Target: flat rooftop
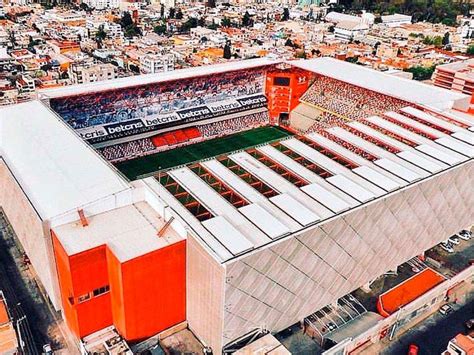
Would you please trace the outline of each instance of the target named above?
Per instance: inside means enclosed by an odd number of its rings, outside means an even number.
[[[90,225],[83,227],[80,221],[78,221],[52,228],[68,255],[74,255],[100,246],[107,245],[118,259],[123,262],[162,248],[180,241],[184,239],[170,226],[162,237],[158,237],[158,232],[166,223],[148,203],[143,202],[119,208],[87,218]]]

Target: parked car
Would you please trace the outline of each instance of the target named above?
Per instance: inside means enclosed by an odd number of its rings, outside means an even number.
[[[328,331],[332,331],[336,329],[337,328],[336,324],[332,323],[334,322],[330,322],[326,324],[328,329]]]
[[[470,240],[472,237],[472,232],[467,230],[461,230],[458,234],[459,238],[463,239],[464,240]]]
[[[452,235],[454,236],[449,237],[447,241],[448,242],[450,242],[455,245],[459,245],[460,244],[460,240],[458,236],[456,235]]]
[[[414,344],[410,344],[409,347],[408,351],[408,355],[417,355],[419,351],[419,347],[418,346]]]
[[[52,348],[50,344],[46,344],[43,346],[43,350],[42,354],[45,355],[52,355],[53,353]]]
[[[439,313],[441,313],[443,315],[447,315],[451,313],[452,311],[453,313],[453,308],[448,304],[446,304],[441,307],[440,306]]]
[[[444,242],[442,242],[439,244],[442,249],[449,253],[454,253],[454,249],[452,248],[452,244],[450,243]]]

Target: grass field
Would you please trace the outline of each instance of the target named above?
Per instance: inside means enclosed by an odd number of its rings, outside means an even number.
[[[123,162],[117,163],[116,166],[126,177],[132,180],[157,172],[160,168],[163,170],[197,161],[242,149],[249,148],[264,143],[284,138],[293,134],[278,127],[268,126],[254,129],[220,138],[210,140],[191,145],[162,152]]]

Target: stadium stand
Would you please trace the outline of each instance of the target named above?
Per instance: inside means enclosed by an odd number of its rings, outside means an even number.
[[[268,112],[261,112],[242,116],[234,119],[216,122],[198,127],[199,130],[203,137],[215,137],[227,134],[235,133],[244,130],[258,127],[264,125],[268,124],[269,121]]]
[[[114,145],[98,149],[99,152],[109,161],[116,162],[154,153],[174,147],[197,142],[203,140],[240,132],[246,130],[262,126],[267,125],[269,121],[268,112],[262,112],[249,114],[234,118],[207,124],[202,126],[180,129],[156,135],[150,138],[140,139],[129,142]]]
[[[300,100],[315,105],[336,115],[353,120],[358,120],[373,115],[381,114],[386,111],[395,111],[410,104],[402,100],[372,91],[331,78],[318,75],[313,84],[301,98]]]
[[[175,111],[222,101],[233,98],[256,94],[263,92],[264,82],[264,71],[258,68],[241,71],[227,72],[211,78],[196,77],[183,80],[163,82],[136,87],[132,87],[80,96],[65,97],[51,100],[51,107],[69,124],[75,129],[124,121],[132,119],[138,119],[159,114],[165,114]]]

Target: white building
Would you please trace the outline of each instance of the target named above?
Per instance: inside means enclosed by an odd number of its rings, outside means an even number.
[[[398,27],[405,24],[411,24],[412,20],[412,17],[408,15],[398,14],[396,12],[396,14],[384,16],[381,16],[382,22],[385,25],[389,27]]]
[[[339,23],[335,26],[334,31],[336,38],[344,40],[350,40],[357,36],[362,36],[368,33],[369,28],[366,24],[349,21],[344,21]]]
[[[115,66],[111,64],[89,64],[85,65],[71,65],[70,70],[71,78],[75,84],[92,83],[100,81],[109,80],[117,78],[117,71]]]
[[[462,38],[469,39],[474,35],[474,19],[470,19],[464,18],[459,22],[461,22],[460,27],[459,25],[457,33],[458,32]]]
[[[89,7],[100,10],[100,9],[113,8],[117,8],[121,5],[119,0],[83,0],[82,2],[88,5]]]
[[[175,55],[171,53],[165,54],[146,54],[140,58],[140,68],[142,73],[149,74],[154,73],[165,72],[174,70],[175,66],[175,62],[176,60]]]

